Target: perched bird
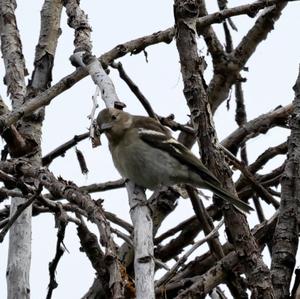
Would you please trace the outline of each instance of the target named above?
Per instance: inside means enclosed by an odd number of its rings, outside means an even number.
[[[132,115],[123,111],[113,108],[107,108],[99,112],[97,119],[97,123],[100,133],[104,132],[108,139],[109,143],[109,147],[113,160],[115,166],[123,178],[128,178],[139,186],[153,190],[160,186],[171,186],[177,184],[190,184],[202,188],[207,189],[211,191],[221,198],[230,202],[243,211],[249,212],[252,208],[225,190],[217,179],[191,151],[182,144],[173,138],[169,130],[153,118]]]

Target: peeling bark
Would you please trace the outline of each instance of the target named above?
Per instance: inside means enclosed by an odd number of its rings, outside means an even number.
[[[195,18],[199,15],[198,6],[200,2],[200,8],[203,1],[193,1],[175,0],[174,12],[177,29],[176,42],[180,57],[181,69],[184,85],[184,94],[191,113],[191,117],[200,145],[201,158],[203,162],[229,190],[234,191],[234,187],[231,178],[231,172],[223,157],[222,153],[216,148],[217,140],[209,104],[208,100],[211,94],[209,90],[206,92],[202,76],[201,61],[198,54],[195,31],[192,25],[195,24]],[[226,204],[224,210],[224,214],[227,234],[229,239],[234,245],[239,256],[242,264],[245,268],[245,273],[254,298],[273,298],[273,291],[271,281],[270,273],[263,261],[254,238],[252,236],[247,222],[245,216],[235,210],[232,206],[230,207]]]
[[[286,165],[281,182],[281,200],[278,219],[273,239],[272,250],[272,261],[271,268],[272,278],[275,294],[275,298],[291,298],[289,293],[291,278],[295,265],[298,246],[299,230],[298,213],[300,205],[300,171],[299,167],[300,155],[300,68],[297,80],[294,86],[295,96],[293,103],[294,109],[290,121],[291,134],[288,140],[288,156]]]

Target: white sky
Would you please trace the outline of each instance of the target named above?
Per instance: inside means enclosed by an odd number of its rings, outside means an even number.
[[[293,98],[292,87],[296,79],[300,57],[300,43],[293,34],[300,27],[299,10],[299,2],[289,4],[282,17],[269,37],[259,48],[248,63],[249,73],[242,74],[247,78],[244,90],[249,120],[278,106],[290,103]],[[81,6],[89,16],[90,23],[93,29],[92,36],[94,54],[98,56],[120,43],[165,29],[173,25],[173,1],[140,1],[136,0],[126,1],[82,1]],[[145,60],[143,54],[122,57],[121,61],[125,69],[150,101],[156,112],[165,116],[171,112],[175,114],[177,122],[186,122],[188,112],[182,92],[182,87],[179,60],[174,42],[169,45],[162,44],[147,48],[149,64]],[[43,153],[47,153],[75,135],[85,132],[89,125],[87,117],[92,107],[91,97],[96,89],[90,78],[86,78],[55,99],[46,111],[46,118],[43,130]],[[57,269],[57,281],[59,285],[53,294],[53,298],[79,298],[89,289],[94,277],[94,272],[83,252],[79,252],[79,244],[74,225],[70,224],[67,229],[65,244],[71,254],[65,253]],[[103,146],[92,150],[89,140],[83,142],[77,147],[84,152],[89,170],[88,176],[84,177],[81,173],[73,150],[69,151],[64,158],[58,158],[49,168],[57,175],[62,175],[65,179],[74,181],[79,185],[118,179],[119,175],[113,167],[105,139],[103,138]],[[49,281],[48,264],[53,258],[55,253],[56,235],[53,216],[41,216],[33,218],[33,240],[31,282],[32,299],[39,299],[46,296]],[[42,1],[31,0],[29,6],[27,1],[18,1],[17,16],[27,68],[30,74],[33,68],[34,51],[38,38]],[[53,84],[74,70],[68,59],[73,50],[73,32],[66,24],[65,10],[63,14],[61,27],[63,32],[60,38],[54,67]],[[105,209],[115,213],[122,218],[129,221],[127,194],[125,190],[93,194],[93,198],[103,198]],[[249,143],[250,161],[267,148],[285,141],[287,132],[283,130],[275,130],[266,136],[262,136]],[[127,111],[138,114],[145,114],[141,105],[124,83],[120,80],[116,71],[112,70],[110,75],[115,85],[120,99],[127,104]],[[217,111],[215,120],[220,141],[237,126],[234,122],[234,97],[231,98],[231,110],[227,112],[224,105]],[[189,201],[181,200],[177,209],[162,226],[160,233],[187,218],[193,213]],[[8,235],[0,247],[0,299],[6,298],[6,289],[5,278],[7,245]],[[255,20],[245,17],[237,17],[233,19],[240,32],[233,32],[235,45]],[[0,91],[2,97],[6,98],[6,88],[1,82]],[[248,1],[229,1],[230,7],[242,4]],[[201,39],[199,39],[199,49],[206,53]],[[221,25],[215,25],[216,30],[223,36]],[[2,62],[0,76],[3,77],[4,66]],[[207,69],[206,78],[210,78],[211,70]],[[214,5],[209,11],[218,9]],[[253,223],[257,221],[254,216]]]

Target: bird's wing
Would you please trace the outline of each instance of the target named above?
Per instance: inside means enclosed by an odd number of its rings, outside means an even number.
[[[171,138],[172,136],[169,129],[164,126],[159,122],[156,120],[152,118],[141,116],[133,116],[134,127],[142,129],[146,129],[145,130],[150,132],[151,130],[153,133],[157,132],[163,134],[168,138]]]
[[[182,144],[177,141],[169,135],[164,134],[163,132],[155,131],[149,129],[139,128],[138,131],[140,138],[151,146],[158,148],[169,153],[173,157],[182,163],[186,165],[191,169],[197,173],[206,184],[207,187],[216,194],[223,199],[228,201],[235,205],[240,211],[244,211],[248,213],[253,209],[247,204],[237,198],[222,188],[219,181],[204,165],[191,151]]]
[[[182,144],[169,135],[167,135],[162,132],[156,131],[149,129],[140,128],[138,131],[140,138],[145,142],[154,147],[158,148],[167,152],[173,157],[179,161],[183,164],[189,166],[189,168],[194,170],[198,175],[200,175],[202,179],[210,182],[220,184],[219,180],[215,177],[193,153],[187,148]]]

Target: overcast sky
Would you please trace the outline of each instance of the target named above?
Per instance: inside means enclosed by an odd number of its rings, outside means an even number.
[[[249,120],[278,106],[290,103],[293,99],[292,87],[296,79],[300,57],[300,43],[293,34],[298,32],[300,25],[299,11],[300,3],[296,2],[288,5],[275,29],[264,43],[260,46],[247,65],[250,71],[242,75],[247,78],[244,90]],[[88,15],[92,29],[93,53],[98,56],[123,42],[171,27],[173,23],[173,1],[143,1],[139,0],[121,1],[82,0],[81,6]],[[125,69],[150,101],[156,112],[164,116],[174,113],[177,121],[184,122],[188,120],[188,112],[182,92],[182,84],[179,61],[175,43],[158,45],[147,48],[148,64],[143,54],[128,56],[121,59]],[[43,153],[47,153],[75,135],[85,132],[89,126],[88,116],[92,106],[91,98],[95,91],[95,87],[91,79],[87,77],[72,88],[55,99],[47,109],[43,132]],[[94,271],[83,253],[79,252],[79,244],[74,225],[70,224],[67,229],[65,244],[69,251],[62,259],[57,270],[58,289],[54,290],[53,298],[80,298],[88,289],[94,279]],[[103,137],[103,146],[93,150],[89,141],[83,142],[77,147],[84,152],[89,170],[88,176],[82,176],[77,162],[74,150],[70,150],[64,158],[59,158],[51,165],[51,169],[55,174],[81,185],[118,179],[119,175],[114,168],[107,147],[107,143]],[[56,234],[53,216],[41,216],[33,219],[31,289],[32,299],[39,299],[45,297],[49,281],[48,264],[55,255]],[[29,6],[27,1],[18,1],[17,17],[27,67],[30,74],[33,68],[34,51],[39,35],[40,13],[43,1],[31,0]],[[64,10],[61,25],[62,31],[55,60],[53,84],[74,70],[69,61],[69,57],[73,51],[73,31],[67,25]],[[93,199],[104,198],[104,208],[129,221],[126,189],[93,195]],[[288,132],[278,129],[249,143],[249,153],[250,161],[255,159],[257,155],[269,147],[283,142]],[[127,111],[137,114],[146,114],[142,107],[124,83],[120,80],[116,71],[112,70],[110,74],[120,98],[127,106]],[[230,111],[226,111],[224,103],[216,113],[215,118],[218,135],[220,141],[236,127],[233,116],[235,107],[233,95],[230,105]],[[188,217],[193,213],[189,201],[179,200],[180,209],[176,210],[161,227],[160,232]],[[0,247],[0,298],[6,298],[5,272],[8,235]],[[235,17],[234,21],[240,32],[233,32],[235,46],[254,21],[247,17]],[[204,44],[200,37],[199,50],[203,56],[207,54]],[[0,87],[1,97],[6,98],[6,88],[1,82]],[[249,1],[229,1],[230,7],[242,4]],[[205,76],[208,81],[212,71],[208,68]],[[214,28],[223,36],[220,24]],[[0,73],[2,78],[4,66],[2,62]],[[209,11],[214,12],[218,7],[212,6]],[[99,107],[104,108],[103,102]]]

